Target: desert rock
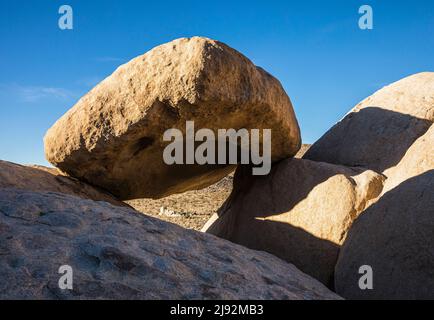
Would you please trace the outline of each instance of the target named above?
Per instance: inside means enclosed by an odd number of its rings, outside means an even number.
[[[267,253],[250,250],[213,236],[190,230],[143,215],[131,209],[113,206],[105,202],[97,202],[59,193],[26,191],[15,189],[2,189],[0,195],[0,299],[341,299],[317,281],[306,275],[293,266]],[[73,290],[59,290],[59,266],[69,265],[73,271]]]
[[[300,147],[300,133],[290,100],[279,81],[235,50],[220,42],[200,37],[179,39],[157,47],[122,66],[88,93],[71,109],[49,129],[44,139],[46,157],[53,164],[70,175],[106,189],[122,200],[140,198],[160,198],[171,194],[205,187],[216,182],[233,170],[233,166],[211,165],[166,165],[163,161],[163,150],[169,143],[162,140],[165,129],[174,128],[185,131],[186,120],[194,121],[195,128],[224,129],[272,129],[271,155],[274,161],[295,155]]]
[[[430,170],[404,181],[383,195],[379,200],[360,215],[351,228],[346,241],[340,252],[335,274],[335,286],[337,293],[348,299],[434,299],[434,216],[433,212],[434,204],[434,170]],[[361,290],[359,286],[359,280],[362,276],[359,272],[359,268],[366,265],[372,268],[373,289]]]
[[[63,193],[97,201],[105,201],[118,206],[125,206],[129,207],[129,205],[117,199],[107,192],[98,188],[89,185],[74,178],[68,177],[64,175],[55,168],[49,168],[41,166],[25,166],[5,161],[0,161],[0,189],[9,188],[23,189],[33,191],[47,191]]]
[[[357,105],[357,106],[315,143],[311,147],[303,157],[306,159],[350,166],[359,166],[382,172],[396,165],[404,155],[409,147],[421,136],[425,133],[434,121],[434,72],[426,72],[410,76],[383,88]]]
[[[419,175],[430,170],[434,170],[434,125],[432,125],[428,131],[414,142],[412,146],[408,149],[401,161],[395,166],[385,171],[385,175],[388,177],[384,186],[383,193],[389,191],[408,179]]]
[[[269,176],[251,176],[248,168],[239,166],[234,177],[234,188],[232,194],[216,215],[212,217],[202,230],[253,249],[266,251],[292,263],[303,271],[328,285],[332,284],[334,269],[340,247],[353,220],[381,193],[384,177],[370,170],[351,168],[301,159],[288,159],[275,164]]]

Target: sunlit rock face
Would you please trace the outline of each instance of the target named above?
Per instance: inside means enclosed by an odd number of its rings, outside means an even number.
[[[157,47],[121,66],[111,75],[94,88],[48,130],[44,140],[46,157],[52,164],[74,177],[106,189],[122,200],[147,197],[158,198],[172,194],[204,187],[216,182],[233,170],[235,166],[225,165],[167,165],[163,160],[163,151],[169,142],[163,141],[163,133],[170,128],[179,129],[185,134],[186,121],[194,121],[196,129],[207,128],[215,132],[219,129],[270,129],[272,134],[271,145],[271,157],[273,161],[292,156],[299,150],[301,142],[299,128],[290,100],[278,80],[262,69],[256,66],[242,54],[220,42],[200,37],[179,39]]]

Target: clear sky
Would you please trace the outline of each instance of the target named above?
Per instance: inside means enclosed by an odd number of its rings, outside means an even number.
[[[158,45],[180,37],[205,36],[222,41],[238,50],[279,79],[292,100],[301,128],[304,142],[312,143],[359,101],[385,85],[411,74],[423,71],[434,71],[434,0],[366,0],[240,1],[194,1],[62,0],[15,1],[0,0],[0,159],[26,164],[30,163],[47,164],[44,156],[42,139],[47,129],[86,92],[116,69],[120,65]],[[58,25],[58,9],[63,3],[73,7],[74,30],[59,30]],[[358,28],[359,7],[365,4],[373,6],[374,30],[362,30]]]

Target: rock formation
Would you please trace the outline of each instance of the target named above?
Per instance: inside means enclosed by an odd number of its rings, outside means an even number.
[[[278,80],[254,64],[240,53],[220,42],[200,37],[179,39],[157,47],[122,66],[88,93],[71,109],[48,130],[44,140],[47,159],[58,168],[72,176],[103,188],[123,200],[148,197],[157,198],[189,190],[202,188],[216,182],[233,170],[233,166],[215,165],[168,165],[163,162],[163,150],[169,143],[162,140],[164,131],[172,128],[185,131],[186,120],[194,122],[195,128],[224,129],[272,129],[271,150],[272,160],[278,160],[296,154],[301,145],[299,128],[289,99]]]
[[[427,171],[434,169],[434,125],[431,125],[430,129],[422,136],[418,138],[408,150],[397,165],[385,171],[385,173],[388,177],[383,192],[384,193],[394,188],[408,179],[419,175]]]
[[[301,146],[300,132],[291,102],[279,81],[235,50],[220,42],[200,37],[178,39],[157,47],[123,65],[84,96],[48,130],[44,139],[46,159],[58,168],[32,167],[0,161],[0,299],[341,299],[337,294],[350,299],[434,299],[434,124],[434,72],[419,73],[389,85],[361,102],[311,147]],[[232,143],[216,138],[228,129],[249,133],[249,159],[241,164],[220,149]],[[210,215],[226,199],[224,203],[203,228],[204,233],[186,229],[145,215],[151,210],[171,221],[181,221],[192,214]],[[253,153],[264,156],[266,129],[271,130],[270,174],[252,176]],[[167,146],[174,143],[167,138],[167,129],[173,129],[181,138],[182,153],[175,164],[167,164]],[[60,289],[61,266],[73,270],[72,289]],[[373,271],[373,288],[363,289],[361,269]],[[233,156],[245,155],[242,141],[234,139]],[[195,149],[201,146],[207,150],[205,164],[198,163]],[[205,129],[203,137],[194,137],[187,128],[190,123],[196,130]],[[258,133],[259,143],[252,151],[252,132]],[[129,200],[145,214],[134,210],[121,200]],[[226,176],[236,168],[232,191],[231,177]],[[202,146],[204,142],[215,148],[216,153]],[[188,227],[198,227],[198,221]],[[187,199],[189,204],[178,204]]]
[[[105,202],[97,202],[59,193],[47,192],[36,192],[14,189],[1,189],[0,197],[0,299],[308,299],[341,299],[320,283],[301,272],[293,266],[269,254],[250,250],[213,236],[190,230],[143,215],[131,209],[113,206]],[[59,266],[69,265],[73,272],[72,290],[59,290]]]
[[[63,193],[97,201],[105,201],[115,205],[129,207],[129,205],[117,199],[113,196],[105,191],[87,184],[74,178],[63,175],[61,172],[54,168],[49,168],[41,166],[25,166],[5,161],[0,161],[0,189],[11,188],[23,189],[33,191],[46,191]]]
[[[336,291],[344,297],[350,299],[434,299],[434,216],[433,212],[434,204],[434,169],[406,180],[383,195],[377,202],[369,208],[355,221],[341,250],[336,268],[335,281]],[[359,272],[359,268],[365,265],[372,267],[373,283],[373,289],[360,290],[359,281],[362,276]]]
[[[381,174],[398,163],[415,140],[424,134],[434,121],[434,72],[426,72],[410,76],[385,87],[361,102],[314,144],[303,157],[307,159],[349,166],[358,166],[374,170]]]
[[[433,124],[430,129],[411,146],[398,164],[387,171],[389,177],[386,181],[382,196],[377,203],[361,214],[352,227],[347,240],[341,251],[336,269],[336,290],[346,298],[363,299],[434,299],[434,293],[434,210],[434,159],[433,155],[434,129]],[[357,272],[361,265],[367,265],[372,268],[374,280],[373,290],[359,290],[358,279],[362,276]]]
[[[433,170],[434,73],[426,73],[413,75],[384,88],[360,103],[306,152],[302,160],[286,160],[274,165],[271,174],[266,177],[252,177],[240,167],[234,179],[234,191],[222,208],[207,224],[204,230],[248,247],[267,251],[294,264],[305,272],[333,288],[333,273],[338,254],[340,262],[335,274],[337,291],[345,298],[388,297],[432,297],[426,292],[432,288],[432,237],[428,230],[432,230],[433,187],[428,173]],[[358,267],[372,260],[375,277],[383,277],[376,291],[367,290],[361,293],[358,284]],[[405,286],[398,283],[400,266],[404,268]],[[417,286],[427,283],[426,288],[418,291]],[[420,273],[412,277],[411,272],[417,273],[419,267]],[[352,237],[346,240],[349,229]],[[339,254],[342,244],[345,249]],[[387,279],[389,288],[385,289]]]
[[[346,167],[300,159],[288,159],[275,164],[269,176],[250,176],[250,169],[239,165],[234,178],[234,190],[225,204],[208,222],[202,230],[253,249],[267,251],[295,265],[303,271],[328,285],[332,284],[335,265],[340,247],[353,221],[363,209],[381,193],[384,177],[370,170]]]

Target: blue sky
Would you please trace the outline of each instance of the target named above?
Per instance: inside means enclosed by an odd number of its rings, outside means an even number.
[[[96,84],[114,71],[116,67],[160,44],[181,37],[200,35],[220,40],[237,49],[278,78],[291,98],[301,127],[304,142],[312,143],[359,101],[385,85],[408,75],[423,71],[434,71],[434,0],[385,0],[367,1],[363,0],[245,1],[115,1],[108,0],[56,1],[52,0],[18,1],[0,0],[0,159],[21,163],[48,164],[44,157],[42,139],[47,129],[84,94]],[[372,5],[374,15],[374,30],[362,30],[358,28],[358,8],[364,4]],[[58,26],[58,9],[63,4],[71,5],[74,11],[74,30],[60,30]]]

